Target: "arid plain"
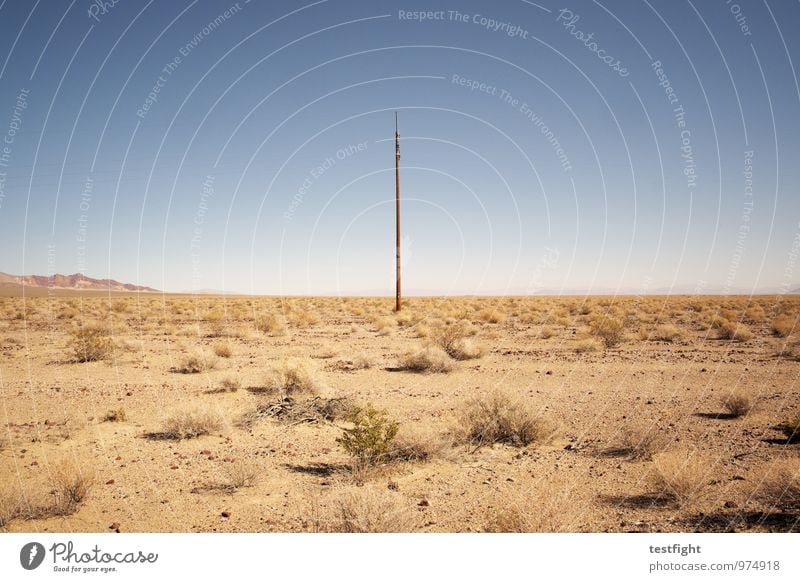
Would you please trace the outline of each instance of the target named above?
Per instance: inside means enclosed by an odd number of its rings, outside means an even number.
[[[378,531],[448,532],[549,531],[797,531],[800,526],[800,300],[797,296],[721,297],[466,297],[409,299],[400,314],[392,312],[393,300],[382,298],[291,298],[103,293],[0,297],[0,524],[7,531],[237,532]]]

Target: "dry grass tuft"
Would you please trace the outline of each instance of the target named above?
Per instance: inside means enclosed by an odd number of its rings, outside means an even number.
[[[602,316],[593,320],[590,325],[591,334],[601,339],[606,347],[614,347],[620,344],[624,338],[624,326],[622,321],[611,317]]]
[[[787,438],[787,441],[791,443],[800,441],[800,413],[780,424],[780,428]]]
[[[127,414],[124,408],[120,407],[120,408],[110,410],[103,416],[102,420],[105,422],[125,422],[127,419]]]
[[[386,335],[390,334],[393,330],[397,328],[397,322],[394,318],[390,317],[377,317],[373,322],[376,329],[381,335]]]
[[[415,325],[413,329],[416,338],[426,338],[430,337],[433,331],[432,327],[429,323],[421,322]]]
[[[453,359],[443,350],[437,346],[427,345],[415,351],[409,352],[399,357],[399,367],[405,370],[424,373],[447,373],[452,371],[455,366]]]
[[[90,491],[94,482],[94,475],[92,471],[79,467],[71,462],[64,462],[55,468],[50,479],[52,489],[53,503],[49,513],[63,516],[75,513]]]
[[[270,313],[256,318],[254,325],[255,329],[258,331],[268,335],[285,335],[287,332],[287,326],[284,318],[275,314]]]
[[[227,376],[220,381],[220,386],[222,390],[229,392],[234,392],[238,391],[241,387],[241,381],[237,377],[233,376]]]
[[[517,397],[499,391],[470,400],[461,411],[459,418],[460,427],[457,436],[460,441],[479,446],[495,443],[506,443],[515,446],[524,446],[549,442],[555,434],[555,426],[542,416],[532,405]]]
[[[765,467],[760,475],[756,480],[758,484],[756,489],[751,493],[751,498],[764,504],[774,511],[776,509],[784,511],[800,510],[800,459],[794,458],[785,458],[774,461]]]
[[[6,490],[5,488],[0,491],[0,528],[6,528],[11,521],[19,516],[22,504],[22,500],[19,491],[12,489]]]
[[[682,335],[681,331],[675,324],[663,324],[658,326],[651,336],[652,340],[668,342],[673,342],[679,339]]]
[[[327,507],[316,507],[312,514],[311,526],[314,532],[342,533],[400,533],[414,531],[416,523],[415,516],[409,503],[401,494],[373,486],[367,486],[344,490],[334,496]]]
[[[753,338],[753,333],[745,324],[733,321],[720,317],[716,317],[712,322],[712,327],[717,330],[717,338],[727,340],[741,342],[748,341]]]
[[[507,318],[506,314],[495,308],[485,308],[479,312],[477,316],[479,320],[487,323],[491,323],[495,324],[504,322]]]
[[[574,532],[579,525],[579,516],[576,515],[574,502],[570,497],[570,484],[562,480],[549,478],[536,483],[532,489],[506,491],[495,496],[491,501],[491,507],[487,512],[483,531],[489,533],[549,533]]]
[[[786,337],[790,335],[796,326],[797,322],[796,318],[793,318],[786,314],[780,314],[772,321],[772,330],[774,334],[780,337]]]
[[[386,454],[388,462],[423,462],[445,456],[452,446],[452,441],[444,435],[439,434],[429,430],[410,430],[402,428]]]
[[[462,321],[453,323],[436,326],[432,329],[430,339],[447,353],[451,357],[456,360],[464,360],[480,358],[484,353],[484,349],[473,342],[468,336],[474,335],[475,331],[468,325]]]
[[[232,346],[228,343],[216,343],[213,347],[213,351],[216,356],[223,358],[230,358],[233,354]]]
[[[315,326],[320,323],[320,318],[312,312],[305,309],[301,309],[291,313],[289,316],[289,323],[296,328],[303,329]]]
[[[664,451],[667,447],[667,438],[653,426],[647,427],[626,427],[621,434],[619,444],[615,449],[624,454],[631,460],[651,460],[653,456]]]
[[[580,340],[575,343],[573,348],[576,353],[584,353],[595,352],[602,349],[603,345],[598,339],[594,338],[588,338],[586,339]]]
[[[714,471],[715,463],[709,461],[709,459],[695,452],[666,452],[654,455],[650,481],[655,491],[662,497],[673,501],[682,506],[696,502],[704,496],[709,485],[710,478]]]
[[[301,359],[287,361],[269,371],[266,383],[268,388],[279,391],[286,396],[293,396],[299,394],[309,394],[313,395],[319,393],[323,386],[312,363],[308,360]]]
[[[736,418],[747,415],[753,409],[753,400],[749,394],[740,390],[736,390],[723,397],[722,401],[722,405],[730,416]]]
[[[218,362],[216,356],[211,354],[207,354],[200,352],[196,352],[192,354],[182,356],[177,366],[173,367],[171,371],[184,374],[192,374],[199,373],[216,368]]]
[[[162,430],[158,435],[160,438],[173,439],[178,440],[196,438],[221,429],[223,423],[219,414],[210,410],[200,409],[190,409],[186,410],[180,410],[174,413],[166,419],[163,425]]]
[[[226,477],[226,487],[234,491],[239,489],[253,487],[257,484],[259,471],[257,466],[249,462],[241,460],[237,460],[227,465],[224,470]]]
[[[370,356],[366,354],[361,353],[354,356],[352,362],[352,369],[357,370],[369,369],[374,367],[375,363],[374,359]]]

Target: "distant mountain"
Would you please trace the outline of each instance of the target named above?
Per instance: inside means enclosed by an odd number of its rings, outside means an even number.
[[[55,274],[50,276],[36,275],[12,275],[0,272],[0,287],[22,287],[81,290],[112,291],[145,292],[160,292],[153,288],[125,283],[110,279],[95,279],[79,273],[68,275]]]

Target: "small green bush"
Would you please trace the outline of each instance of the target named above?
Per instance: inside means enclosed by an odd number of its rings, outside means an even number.
[[[344,430],[343,435],[337,439],[337,443],[341,445],[345,451],[356,459],[361,465],[372,465],[384,458],[390,450],[392,442],[396,436],[399,428],[398,423],[390,419],[387,411],[383,409],[377,409],[369,402],[365,407],[356,407],[346,418],[353,426]]]
[[[94,324],[89,325],[84,325],[78,328],[71,333],[72,337],[71,346],[74,356],[75,361],[80,362],[90,362],[104,359],[110,355],[113,348],[113,344],[110,331],[106,326]]]

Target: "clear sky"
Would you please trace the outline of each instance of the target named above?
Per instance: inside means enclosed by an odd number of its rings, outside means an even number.
[[[411,293],[637,292],[786,290],[800,285],[800,91],[798,87],[800,2],[715,0],[423,2],[319,0],[254,2],[0,0],[0,271],[16,274],[83,273],[175,291],[208,289],[251,293],[323,294],[392,293],[394,281],[394,112],[399,111],[402,154],[404,284]]]

